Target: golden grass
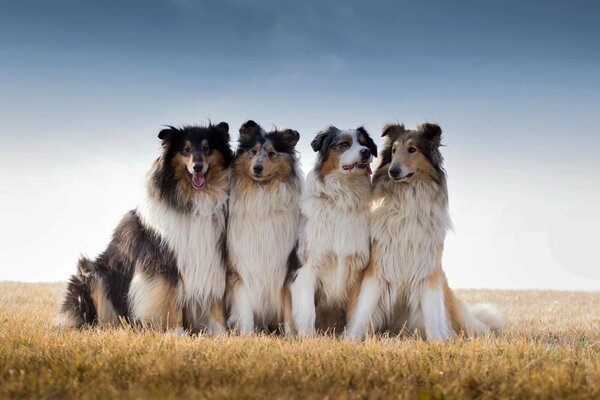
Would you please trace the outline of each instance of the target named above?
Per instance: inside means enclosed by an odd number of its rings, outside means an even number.
[[[600,398],[600,293],[539,292],[535,291],[458,291],[461,297],[470,302],[486,301],[498,305],[510,323],[504,335],[474,340],[458,339],[446,344],[431,344],[416,338],[370,338],[362,344],[324,337],[304,340],[291,340],[266,336],[251,338],[228,336],[214,338],[202,337],[177,337],[128,329],[57,331],[51,325],[63,284],[28,284],[0,282],[0,397],[7,398],[163,398],[263,398],[517,398]]]

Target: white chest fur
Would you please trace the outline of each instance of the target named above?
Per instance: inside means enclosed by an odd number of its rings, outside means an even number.
[[[205,309],[223,298],[225,287],[225,268],[219,241],[225,229],[225,206],[227,197],[225,191],[220,197],[198,194],[194,209],[191,213],[185,214],[172,209],[163,203],[149,196],[138,208],[138,212],[144,224],[158,233],[162,239],[174,253],[177,261],[177,267],[181,278],[177,288],[178,302],[190,310],[195,314],[198,308]]]

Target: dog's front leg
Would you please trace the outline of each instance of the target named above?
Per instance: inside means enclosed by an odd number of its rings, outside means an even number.
[[[223,301],[218,301],[212,307],[207,318],[207,332],[211,335],[218,335],[226,333],[225,318],[225,314],[223,305]]]
[[[365,337],[369,324],[373,325],[373,317],[381,295],[381,285],[375,276],[371,275],[364,278],[361,284],[360,291],[354,307],[349,309],[349,321],[347,329],[347,337],[354,340],[361,340]]]
[[[448,316],[440,271],[431,274],[423,284],[421,288],[420,303],[422,316],[423,326],[427,340],[440,341],[444,341],[452,337],[453,333]]]
[[[254,333],[254,311],[245,286],[240,280],[234,287],[233,289],[231,305],[231,313],[228,322],[230,327],[244,335],[250,335]]]
[[[316,312],[315,305],[315,294],[316,276],[313,269],[310,265],[305,265],[299,269],[295,280],[291,285],[292,309],[292,313],[298,336],[310,336],[314,335],[315,329]]]

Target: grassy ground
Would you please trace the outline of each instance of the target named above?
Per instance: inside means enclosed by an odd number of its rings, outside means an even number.
[[[323,337],[307,340],[289,340],[272,337],[241,338],[232,336],[183,338],[122,329],[61,332],[54,329],[50,323],[57,306],[62,288],[61,284],[0,283],[0,398],[115,398],[180,397],[253,398],[267,397],[286,398],[499,398],[600,398],[600,293],[583,293],[519,291],[459,291],[460,296],[470,302],[487,301],[498,305],[511,324],[502,336],[473,340],[461,339],[445,344],[430,344],[416,338],[371,338],[361,344]]]

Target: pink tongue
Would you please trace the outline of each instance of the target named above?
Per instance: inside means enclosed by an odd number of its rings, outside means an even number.
[[[205,182],[205,178],[203,174],[195,174],[192,176],[192,180],[195,186],[200,187],[202,187],[203,186]]]

